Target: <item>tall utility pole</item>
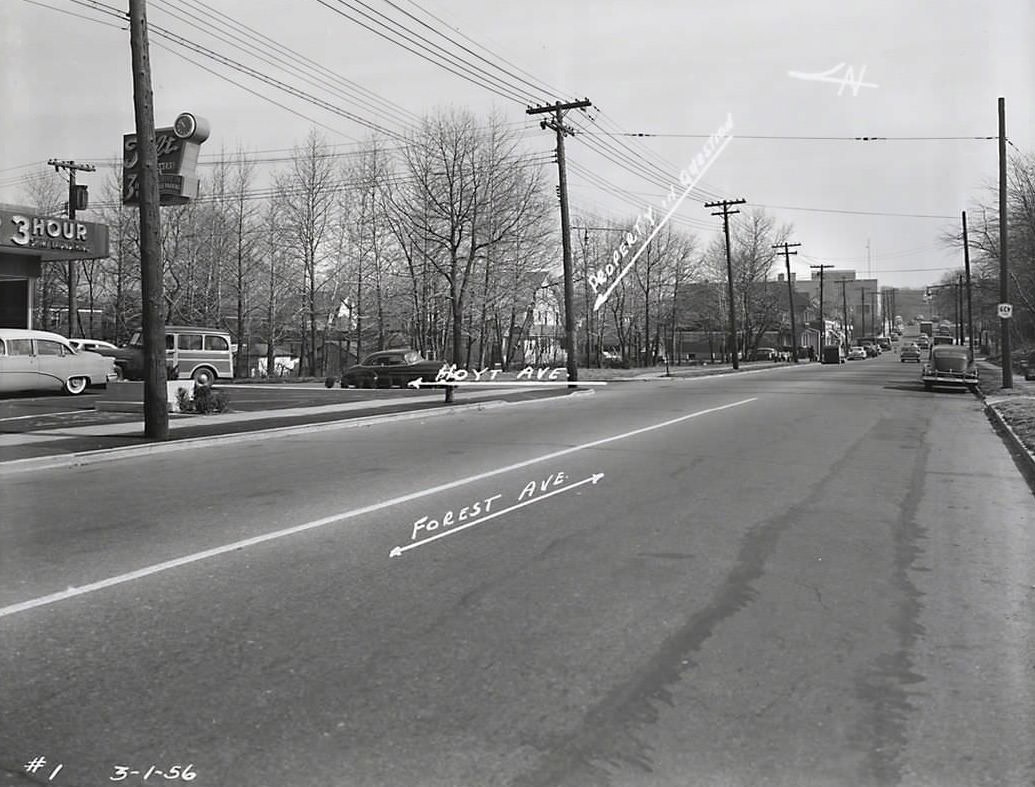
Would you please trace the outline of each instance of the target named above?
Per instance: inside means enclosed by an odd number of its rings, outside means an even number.
[[[860,338],[865,337],[866,333],[865,313],[866,305],[865,300],[866,292],[866,288],[861,288],[860,292],[861,300],[861,329]]]
[[[159,182],[148,44],[145,0],[129,0],[130,34],[136,138],[138,151],[142,314],[142,327],[144,358],[144,409],[145,437],[155,440],[165,440],[169,437],[167,402],[167,379],[163,311],[163,286],[160,241]]]
[[[1004,304],[1009,303],[1008,275],[1008,254],[1007,231],[1008,220],[1007,193],[1006,126],[1005,113],[1005,98],[1001,97],[998,100],[998,140],[999,162],[999,230],[1000,240],[999,303]],[[1000,318],[1001,346],[1002,388],[1013,388],[1010,331],[1010,318]]]
[[[792,356],[794,364],[798,364],[797,341],[797,336],[794,311],[794,291],[790,266],[789,256],[792,254],[797,255],[797,251],[791,252],[788,250],[792,247],[801,247],[800,243],[791,243],[786,242],[772,246],[775,249],[783,249],[785,260],[788,289],[791,335]]]
[[[810,269],[818,269],[820,273],[820,297],[819,316],[821,337],[820,346],[821,351],[826,344],[826,336],[824,314],[824,270],[835,267],[831,264],[821,264],[819,265],[810,265]]]
[[[879,291],[874,291],[870,293],[871,303],[871,327],[876,337],[878,331],[876,322],[878,305]]]
[[[963,240],[965,269],[967,308],[967,328],[969,339],[969,349],[973,354],[974,346],[974,334],[972,312],[971,278],[967,226],[966,211],[962,211]]]
[[[69,173],[69,183],[67,215],[70,221],[75,219],[78,200],[78,193],[76,183],[76,171],[95,172],[95,166],[88,164],[78,164],[74,161],[50,159],[47,164],[54,167],[55,171],[66,169]],[[77,281],[77,273],[74,260],[68,260],[67,265],[68,314],[68,338],[74,338],[78,311],[76,295]]]
[[[739,370],[737,331],[733,285],[733,279],[729,230],[729,216],[740,212],[736,210],[728,210],[732,205],[745,204],[745,198],[735,200],[727,200],[705,203],[705,208],[721,207],[721,211],[713,212],[713,216],[722,215],[724,223],[725,247],[727,270],[727,292],[729,303],[729,325],[732,353],[732,369]]]
[[[552,112],[554,116],[551,120],[543,120],[540,124],[541,129],[552,128],[556,134],[556,150],[559,173],[559,193],[561,213],[566,345],[567,367],[568,380],[574,384],[578,378],[575,345],[575,333],[573,307],[573,268],[570,238],[570,222],[567,191],[564,136],[575,134],[574,130],[563,125],[564,112],[573,109],[583,109],[592,105],[588,99],[566,103],[557,102],[551,106],[528,107],[526,113],[532,115]]]
[[[850,280],[844,279],[840,279],[836,281],[841,285],[842,293],[843,321],[843,326],[845,342],[845,347],[846,355],[849,345],[850,347],[849,336],[849,332],[848,313],[846,295],[846,283]]]

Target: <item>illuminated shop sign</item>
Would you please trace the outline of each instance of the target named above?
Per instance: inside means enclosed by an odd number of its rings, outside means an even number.
[[[0,251],[23,253],[36,253],[45,259],[85,259],[102,258],[108,256],[109,242],[108,229],[106,225],[63,218],[38,215],[26,210],[0,208]]]
[[[155,129],[155,138],[157,151],[160,205],[182,205],[197,197],[199,181],[196,175],[196,168],[201,144],[210,136],[208,122],[190,113],[182,113],[176,120],[173,126]],[[140,161],[136,134],[125,134],[124,138],[123,185],[123,205],[139,205]]]

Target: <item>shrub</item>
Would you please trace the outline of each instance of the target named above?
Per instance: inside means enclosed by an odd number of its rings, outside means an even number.
[[[214,412],[219,413],[225,412],[229,407],[230,401],[229,396],[226,392],[213,390],[211,386],[196,385],[194,389],[194,396],[192,401],[186,388],[178,388],[176,395],[179,408],[181,412],[190,413],[206,414]]]

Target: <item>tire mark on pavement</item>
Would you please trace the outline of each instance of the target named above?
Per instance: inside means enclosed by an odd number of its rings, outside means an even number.
[[[907,742],[907,719],[914,709],[910,697],[916,690],[909,688],[925,681],[925,677],[914,670],[913,652],[917,641],[926,632],[919,621],[923,594],[912,581],[909,572],[924,569],[916,564],[922,553],[919,542],[927,538],[927,529],[917,523],[916,515],[923,493],[929,446],[921,441],[916,454],[909,490],[901,506],[901,513],[892,533],[894,556],[891,582],[902,598],[889,624],[897,639],[898,646],[894,651],[880,656],[871,669],[856,680],[856,694],[872,711],[865,723],[865,736],[871,742],[866,764],[875,783],[883,786],[901,783],[903,765],[901,758]]]
[[[555,787],[569,779],[578,784],[612,785],[607,767],[630,765],[652,774],[651,745],[637,736],[637,729],[656,723],[659,719],[658,703],[675,706],[669,687],[681,680],[685,672],[697,666],[692,658],[715,633],[719,626],[752,603],[759,596],[755,585],[765,574],[766,564],[783,534],[825,495],[828,483],[843,474],[858,446],[872,437],[864,435],[845,451],[811,487],[807,498],[778,517],[757,524],[742,536],[733,568],[713,594],[708,604],[690,617],[685,626],[665,640],[655,654],[626,682],[616,686],[586,713],[579,727],[569,734],[560,737],[544,752],[539,767],[513,780],[512,787]]]

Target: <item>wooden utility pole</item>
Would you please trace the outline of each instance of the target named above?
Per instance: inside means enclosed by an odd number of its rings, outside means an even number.
[[[78,164],[74,161],[50,159],[47,164],[53,166],[56,172],[65,169],[69,171],[69,182],[67,215],[70,221],[75,220],[78,203],[78,194],[76,182],[76,171],[95,172],[95,166],[88,164]],[[68,260],[67,265],[68,313],[68,330],[67,334],[68,338],[74,338],[78,312],[76,293],[77,287],[77,273],[74,260]]]
[[[788,287],[792,353],[793,363],[798,364],[797,341],[797,336],[794,309],[794,291],[790,266],[789,256],[793,254],[797,255],[797,251],[791,252],[788,250],[792,247],[801,247],[800,243],[791,243],[786,242],[772,246],[775,249],[783,249],[785,260],[786,272]]]
[[[974,346],[974,334],[972,312],[971,278],[966,211],[962,211],[962,218],[963,240],[965,268],[967,308],[967,328],[969,339],[969,349],[973,354]]]
[[[159,184],[146,18],[146,0],[129,0],[130,33],[136,136],[139,159],[139,194],[143,347],[144,355],[144,411],[145,437],[155,440],[167,440],[169,435],[166,362],[163,309],[163,270],[160,245]]]
[[[810,265],[810,269],[818,269],[820,276],[820,295],[819,316],[821,337],[820,350],[826,345],[826,336],[824,314],[824,270],[835,267],[831,264],[820,264],[818,265]]]
[[[846,279],[840,279],[835,282],[841,284],[842,294],[843,320],[843,327],[845,343],[845,349],[846,355],[850,345],[848,315],[846,293],[846,283],[850,280]]]
[[[729,210],[730,206],[745,203],[746,199],[737,199],[705,203],[705,208],[721,207],[720,211],[714,212],[710,215],[723,217],[725,242],[725,248],[727,268],[727,292],[729,303],[729,322],[730,344],[732,351],[732,369],[739,370],[738,352],[737,329],[733,283],[729,229],[729,216],[740,212],[736,210]]]
[[[1008,243],[1007,234],[1008,220],[1005,99],[1001,96],[998,100],[998,139],[999,161],[999,225],[1000,245],[999,300],[1000,304],[1009,304],[1008,271]],[[1002,388],[1013,388],[1010,331],[1010,319],[1000,317],[1001,346]]]
[[[861,326],[860,339],[866,336],[865,310],[866,306],[865,301],[866,289],[862,287],[860,291],[861,301]]]
[[[964,274],[959,272],[956,276],[956,338],[960,344],[964,344]]]
[[[556,132],[556,149],[559,174],[559,194],[561,214],[565,319],[566,352],[568,380],[573,384],[578,380],[573,307],[573,268],[570,235],[570,221],[567,191],[564,139],[565,135],[574,135],[575,131],[563,124],[564,112],[573,109],[583,109],[592,105],[588,98],[579,101],[527,108],[526,113],[532,115],[552,112],[554,116],[551,120],[542,120],[539,126],[544,129],[551,128]]]

